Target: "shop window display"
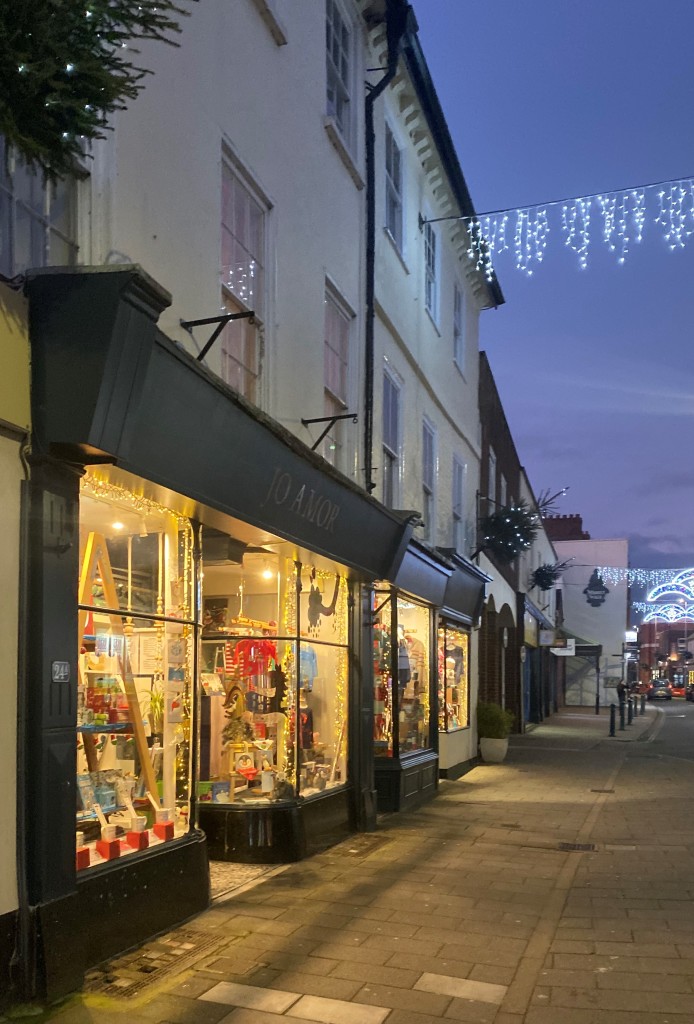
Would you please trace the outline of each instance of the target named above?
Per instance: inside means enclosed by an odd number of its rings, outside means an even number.
[[[438,630],[437,646],[438,664],[439,731],[448,732],[469,726],[469,633],[452,625],[445,624],[440,626]]]
[[[271,543],[255,547],[239,545],[236,563],[204,565],[203,593],[201,775],[198,797],[201,802],[227,805],[231,803],[258,804],[317,795],[346,782],[347,750],[347,581],[343,575],[300,563],[275,552]]]
[[[80,485],[80,574],[78,600],[79,645],[77,708],[77,801],[76,856],[78,871],[157,846],[184,834],[189,828],[191,771],[192,685],[195,639],[193,607],[193,536],[189,522],[155,503],[87,474]]]
[[[374,598],[374,744],[376,756],[393,757],[395,752],[402,755],[430,748],[430,608],[398,594],[394,589],[375,588]]]

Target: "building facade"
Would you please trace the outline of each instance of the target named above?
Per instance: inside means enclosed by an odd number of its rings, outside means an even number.
[[[629,589],[626,573],[615,582],[606,583],[600,573],[600,567],[628,568],[628,541],[624,539],[594,539],[584,530],[581,516],[545,516],[545,529],[552,540],[559,559],[570,562],[562,576],[563,627],[569,639],[573,638],[576,655],[566,659],[565,701],[567,705],[591,705],[616,702],[616,687],[624,675],[623,646],[629,623]]]

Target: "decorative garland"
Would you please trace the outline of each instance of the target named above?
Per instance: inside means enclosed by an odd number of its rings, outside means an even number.
[[[150,72],[129,59],[138,52],[130,46],[133,39],[154,40],[176,45],[167,34],[180,31],[177,18],[189,13],[179,4],[188,0],[12,0],[0,5],[0,133],[28,164],[39,167],[51,180],[77,173],[77,165],[84,157],[84,143],[105,137],[108,116],[126,107],[126,101],[135,99],[143,87],[142,80]]]

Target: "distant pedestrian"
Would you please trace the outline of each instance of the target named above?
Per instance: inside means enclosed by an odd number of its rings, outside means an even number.
[[[625,703],[626,699],[627,688],[623,680],[620,680],[616,687],[619,704],[622,705]]]

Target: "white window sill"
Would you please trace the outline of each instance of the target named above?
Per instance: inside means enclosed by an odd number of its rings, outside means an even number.
[[[384,225],[383,232],[394,251],[406,274],[410,274],[409,269],[402,253],[395,239],[389,229]]]
[[[327,135],[358,190],[363,190],[366,185],[347,147],[334,117],[330,116],[326,116],[324,120],[324,127]]]
[[[282,46],[287,44],[288,38],[285,28],[274,10],[274,0],[252,0],[253,3],[271,34],[277,46]]]
[[[464,369],[454,356],[453,363],[458,372],[466,382],[467,378]]]
[[[441,337],[441,331],[439,326],[435,318],[433,313],[426,307],[426,313],[438,336]]]

